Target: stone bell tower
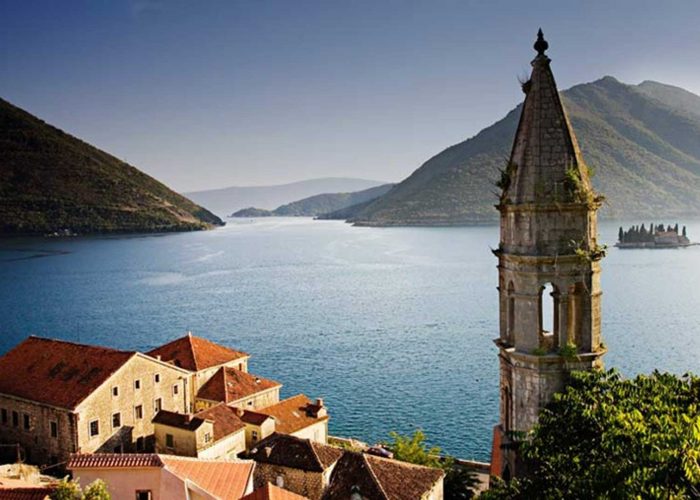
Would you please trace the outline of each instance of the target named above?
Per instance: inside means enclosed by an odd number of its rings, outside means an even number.
[[[537,52],[530,79],[522,85],[525,98],[509,162],[503,171],[499,183],[502,193],[497,207],[500,213],[500,246],[494,252],[498,258],[499,286],[500,336],[495,341],[499,349],[500,375],[500,421],[494,431],[494,445],[492,455],[492,473],[506,478],[523,473],[524,469],[517,452],[519,439],[535,425],[539,412],[566,383],[569,371],[602,368],[603,347],[600,332],[600,260],[605,252],[597,243],[597,211],[602,199],[593,193],[588,172],[562,104],[550,66],[550,59],[545,55],[548,45],[540,30],[534,47]]]

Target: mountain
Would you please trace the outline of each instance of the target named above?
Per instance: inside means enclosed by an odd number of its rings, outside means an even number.
[[[335,178],[334,177],[313,179],[280,185],[240,187],[234,187],[185,193],[190,198],[196,202],[208,207],[217,214],[226,215],[246,207],[258,207],[269,210],[291,202],[324,193],[347,193],[363,190],[386,183],[378,181],[353,178]]]
[[[232,214],[231,217],[252,217],[275,216],[319,216],[319,218],[330,218],[323,215],[363,203],[371,201],[388,192],[395,185],[391,184],[384,184],[379,186],[360,191],[349,193],[324,193],[283,205],[271,211],[252,207],[240,210]]]
[[[645,82],[639,85],[628,85],[608,76],[594,82],[578,85],[562,92],[562,98],[586,161],[594,172],[593,184],[608,200],[601,212],[602,217],[640,217],[646,220],[659,217],[700,215],[700,97],[679,88],[653,82]],[[448,225],[489,223],[497,220],[498,212],[492,207],[498,200],[495,183],[507,162],[521,109],[520,104],[499,121],[467,140],[444,150],[426,162],[410,176],[385,195],[366,205],[347,210],[348,219],[360,225]]]
[[[223,224],[221,219],[142,172],[110,155],[48,124],[0,98],[0,213],[0,235],[40,235],[54,232],[83,234],[125,232],[154,232],[203,229]]]

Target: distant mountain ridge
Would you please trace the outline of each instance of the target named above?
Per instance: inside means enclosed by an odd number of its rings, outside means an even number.
[[[386,184],[385,182],[364,179],[335,177],[312,179],[279,185],[263,186],[233,187],[184,193],[189,198],[207,207],[216,213],[224,216],[247,207],[257,207],[261,209],[272,210],[291,202],[326,193],[347,193],[359,191]]]
[[[310,217],[319,216],[323,219],[325,214],[333,213],[351,206],[371,201],[388,192],[395,185],[391,184],[386,184],[360,191],[348,193],[326,193],[313,196],[280,206],[274,210],[267,210],[254,207],[245,208],[233,213],[230,217],[234,217],[295,216],[303,216]]]
[[[0,235],[40,235],[53,233],[74,234],[177,231],[203,229],[223,224],[220,218],[132,166],[50,125],[4,100],[0,100]]]
[[[595,172],[593,184],[608,200],[601,213],[602,217],[640,217],[700,215],[700,97],[677,87],[649,81],[636,85],[628,85],[608,76],[594,82],[578,85],[560,93],[587,163]],[[502,119],[471,138],[446,149],[430,159],[388,193],[369,203],[345,210],[345,217],[360,225],[382,226],[397,225],[453,225],[496,222],[498,213],[493,207],[497,200],[496,181],[508,158],[521,108],[519,104]]]

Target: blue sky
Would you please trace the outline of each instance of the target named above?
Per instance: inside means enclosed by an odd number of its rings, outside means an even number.
[[[349,176],[400,181],[433,154],[472,135],[502,117],[523,98],[516,79],[528,73],[536,30],[541,25],[549,42],[555,75],[561,89],[609,74],[631,84],[651,79],[674,84],[700,94],[700,1],[492,1],[298,0],[160,1],[156,0],[0,1],[0,96],[53,124],[108,151],[181,191],[237,185],[273,184],[324,176]]]

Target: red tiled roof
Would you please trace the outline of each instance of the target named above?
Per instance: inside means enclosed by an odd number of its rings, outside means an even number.
[[[268,407],[257,410],[260,413],[266,414],[275,418],[275,431],[280,433],[291,434],[322,421],[329,420],[327,415],[319,417],[314,416],[320,408],[306,396],[302,394],[299,394]]]
[[[253,471],[254,465],[253,461],[218,461],[161,455],[160,457],[167,469],[180,478],[188,479],[217,498],[225,500],[238,500],[245,492]]]
[[[194,431],[204,423],[203,419],[196,416],[178,413],[165,410],[160,410],[151,421],[155,424],[160,424],[186,430]]]
[[[49,487],[6,487],[0,484],[0,500],[46,500],[53,492],[55,488]]]
[[[221,401],[230,403],[276,387],[281,387],[281,384],[275,381],[258,377],[234,368],[222,367],[198,390],[197,398],[212,401]]]
[[[264,414],[260,412],[248,410],[244,410],[243,415],[239,418],[245,423],[260,426],[262,423],[271,418],[269,415]]]
[[[30,336],[0,358],[0,393],[14,396],[62,408],[73,409],[77,406],[131,358],[137,354],[135,352],[121,351],[107,348]]]
[[[149,356],[156,357],[160,356],[161,360],[190,371],[198,371],[216,366],[250,356],[246,353],[234,350],[215,343],[203,338],[194,336],[189,334],[152,350],[147,353]]]
[[[227,406],[224,402],[213,407],[195,414],[195,418],[213,421],[214,441],[217,441],[237,431],[245,428],[245,425],[237,413],[238,409]]]
[[[363,498],[371,498],[379,500],[410,500],[419,499],[434,488],[435,484],[444,477],[444,472],[441,470],[355,452],[346,451],[336,465],[330,478],[329,486],[324,495],[324,500],[344,500],[349,498],[355,487]]]
[[[249,454],[250,458],[258,462],[298,469],[313,472],[320,472],[324,471],[339,459],[343,453],[341,449],[284,434],[275,433],[259,443]]]
[[[98,468],[139,468],[162,467],[163,463],[157,454],[124,454],[102,453],[94,454],[71,454],[70,458],[67,465],[67,469]]]
[[[266,483],[263,487],[259,488],[239,500],[309,500],[308,497],[302,496],[287,490],[275,486],[270,483]]]

